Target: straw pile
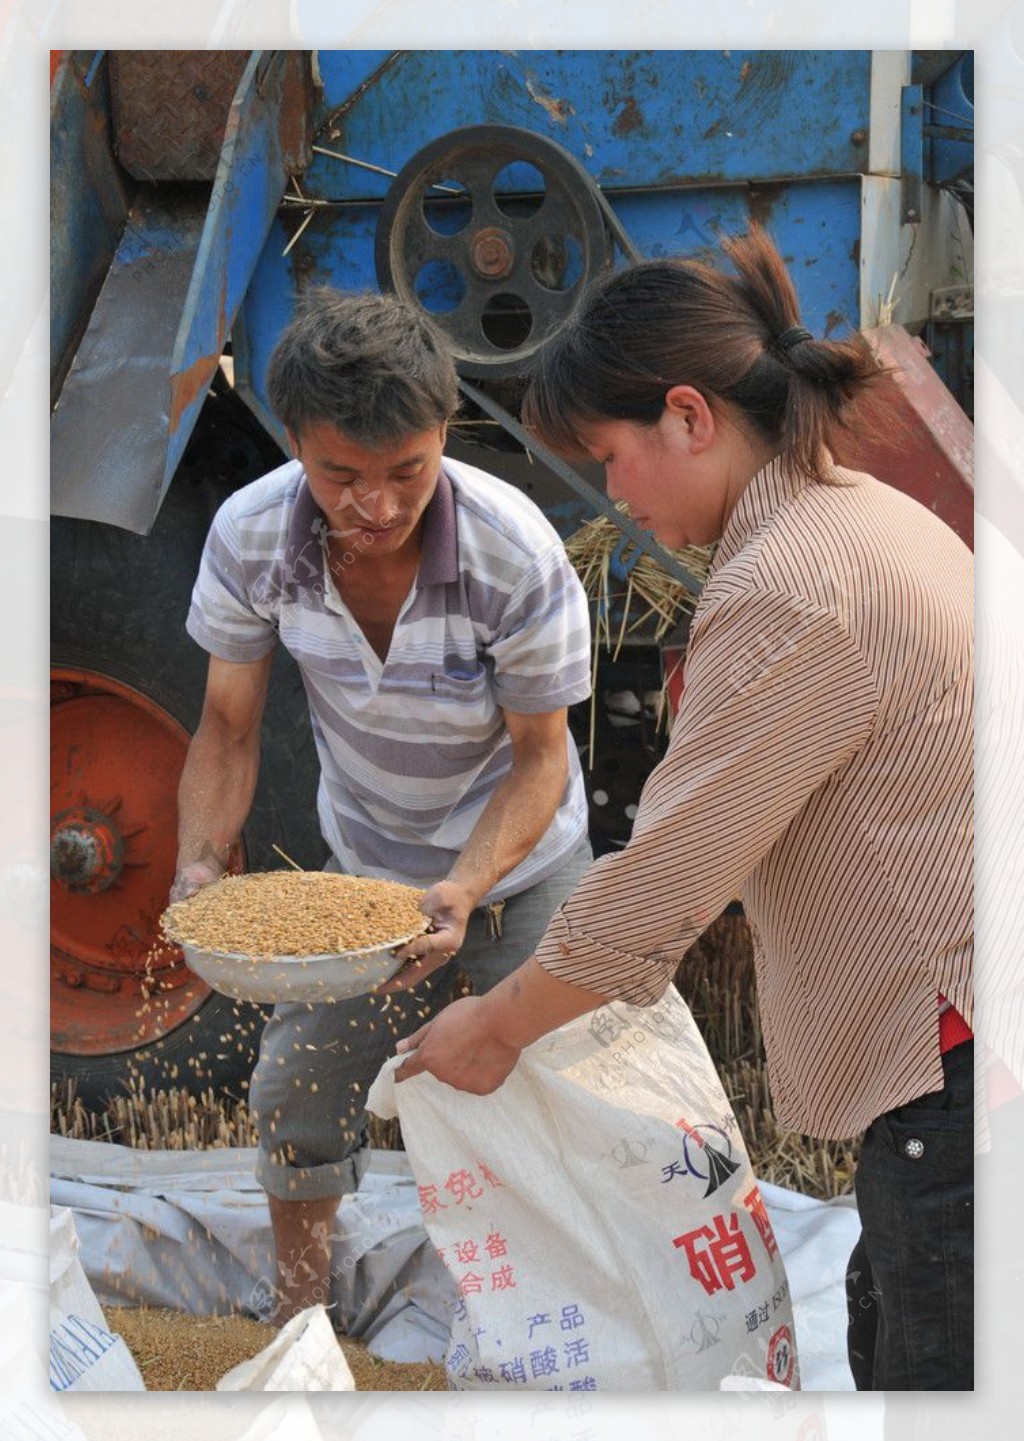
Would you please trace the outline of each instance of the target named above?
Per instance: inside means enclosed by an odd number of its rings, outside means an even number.
[[[125,1094],[113,1097],[103,1112],[89,1111],[76,1093],[74,1081],[66,1079],[51,1084],[51,1133],[76,1139],[99,1140],[128,1146],[134,1149],[190,1151],[256,1146],[259,1138],[244,1101],[217,1095],[211,1086],[197,1095],[180,1088],[161,1089],[147,1088],[139,1076],[131,1076]]]
[[[602,646],[616,661],[626,640],[641,632],[643,641],[659,644],[695,607],[699,594],[669,575],[653,557],[637,550],[609,517],[603,516],[586,523],[565,541],[565,550],[592,605],[592,661],[589,750],[589,764],[593,765],[596,718],[598,662]],[[685,548],[671,552],[703,586],[709,571],[712,552],[710,548]],[[656,709],[659,727],[668,717],[666,676]],[[617,580],[616,571],[625,573],[625,582]],[[627,507],[621,503],[616,508],[627,514]]]
[[[595,645],[603,644],[617,656],[626,638],[644,629],[644,639],[659,642],[677,625],[683,614],[694,609],[699,594],[666,573],[655,558],[637,549],[608,516],[602,516],[583,525],[565,541],[565,551],[578,574],[585,591],[596,608]],[[685,548],[671,552],[703,586],[710,568],[711,550],[707,548]],[[612,613],[618,614],[614,643],[612,637]],[[626,572],[624,584],[615,578],[615,569]],[[625,514],[627,508],[621,504],[617,508]]]

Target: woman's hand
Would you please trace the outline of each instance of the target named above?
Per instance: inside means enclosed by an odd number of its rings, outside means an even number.
[[[450,1003],[434,1018],[409,1037],[398,1041],[396,1050],[407,1058],[394,1075],[399,1082],[426,1071],[456,1089],[479,1095],[485,1095],[497,1090],[513,1070],[520,1056],[520,1048],[498,1038],[489,1022],[488,1008],[483,997],[466,997]]]

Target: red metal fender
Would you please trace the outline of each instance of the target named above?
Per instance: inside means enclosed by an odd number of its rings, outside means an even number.
[[[884,383],[887,400],[893,405],[902,434],[872,432],[871,426],[852,420],[850,431],[836,447],[836,460],[847,467],[866,471],[908,494],[934,512],[973,549],[974,491],[974,426],[931,366],[924,343],[896,324],[864,331],[877,356],[892,371]]]

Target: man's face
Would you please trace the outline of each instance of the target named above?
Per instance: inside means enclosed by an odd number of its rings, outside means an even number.
[[[422,515],[435,490],[440,471],[446,435],[445,425],[371,448],[358,444],[329,423],[320,422],[306,426],[299,436],[288,435],[296,455],[302,463],[312,495],[325,518],[332,538],[347,552],[360,556],[395,555],[417,536]]]

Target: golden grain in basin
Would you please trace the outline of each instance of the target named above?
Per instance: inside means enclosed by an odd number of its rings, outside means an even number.
[[[163,917],[164,930],[175,941],[204,950],[258,957],[297,957],[346,953],[390,944],[425,930],[428,921],[418,904],[424,892],[399,883],[326,872],[278,871],[228,876],[168,908]]]

